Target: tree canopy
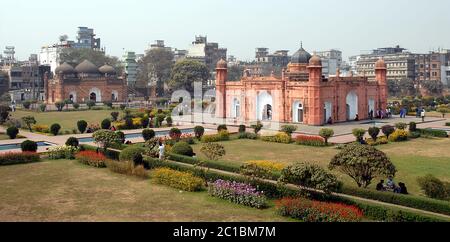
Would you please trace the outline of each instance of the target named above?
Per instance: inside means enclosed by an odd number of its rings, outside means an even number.
[[[209,77],[209,70],[205,64],[194,60],[184,59],[179,61],[174,65],[172,69],[171,78],[169,82],[169,87],[174,91],[181,89],[184,89],[192,93],[194,90],[194,82],[200,82],[205,85]]]
[[[148,83],[152,81],[152,77],[156,79],[156,83],[152,83],[156,86],[159,96],[162,96],[164,89],[164,83],[167,83],[170,77],[173,64],[173,59],[174,57],[172,52],[166,49],[160,48],[155,48],[157,49],[152,49],[146,52],[146,55],[139,61],[138,83],[146,85]]]

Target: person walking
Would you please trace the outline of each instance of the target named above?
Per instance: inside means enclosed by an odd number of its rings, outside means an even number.
[[[425,122],[425,114],[426,116],[425,110],[423,107],[421,113],[422,122]]]
[[[160,160],[164,160],[165,146],[163,142],[159,141],[159,158]]]

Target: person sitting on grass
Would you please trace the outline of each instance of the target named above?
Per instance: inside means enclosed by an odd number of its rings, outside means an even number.
[[[379,191],[385,191],[384,182],[384,180],[380,180],[380,181],[376,186],[376,190]]]
[[[388,181],[387,179],[386,187],[391,190],[395,189],[396,186],[392,176],[389,176]]]
[[[394,190],[395,193],[403,194],[407,195],[408,193],[406,186],[404,183],[400,182],[398,188],[397,186]]]

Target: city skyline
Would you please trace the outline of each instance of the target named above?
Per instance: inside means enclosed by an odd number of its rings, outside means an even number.
[[[228,54],[243,60],[253,60],[256,47],[268,47],[271,52],[280,49],[288,49],[292,55],[299,47],[302,40],[305,48],[311,52],[335,48],[343,51],[344,58],[380,47],[400,45],[414,52],[426,52],[440,48],[449,48],[450,34],[443,31],[442,24],[450,22],[450,16],[444,14],[450,3],[437,0],[425,2],[415,1],[413,6],[410,1],[401,0],[393,2],[380,0],[373,4],[353,0],[341,1],[322,0],[315,3],[305,1],[291,2],[286,0],[265,2],[249,1],[237,3],[232,1],[181,1],[175,0],[162,2],[132,0],[127,7],[117,1],[100,1],[90,2],[81,0],[68,11],[66,6],[58,5],[56,1],[42,1],[38,3],[21,0],[3,3],[4,9],[22,9],[19,13],[12,11],[5,11],[0,18],[0,47],[15,46],[17,59],[24,59],[33,53],[39,53],[40,47],[56,43],[60,35],[66,34],[74,40],[78,26],[86,26],[94,29],[97,36],[101,38],[107,54],[121,57],[126,49],[142,54],[155,39],[164,39],[167,46],[186,50],[196,35],[207,35],[209,41],[218,42],[220,46],[228,49]],[[85,6],[90,6],[87,12]],[[403,11],[400,16],[397,11]],[[433,37],[433,41],[426,38]]]

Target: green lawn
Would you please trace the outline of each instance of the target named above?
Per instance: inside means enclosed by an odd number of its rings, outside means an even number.
[[[10,139],[9,136],[3,133],[0,133],[0,140],[9,140]]]
[[[94,110],[78,111],[74,111],[66,112],[68,111],[58,112],[36,112],[30,111],[18,110],[15,112],[11,113],[13,118],[20,119],[25,116],[34,116],[38,124],[49,125],[49,126],[55,123],[59,123],[62,127],[63,132],[67,130],[72,132],[72,129],[77,129],[76,123],[80,120],[84,120],[90,123],[95,123],[100,124],[101,121],[106,118],[111,118],[110,113],[114,111],[121,112],[120,110]]]
[[[75,161],[65,160],[58,160],[22,165],[4,166],[0,167],[0,176],[3,180],[0,184],[0,221],[7,221],[288,221],[283,217],[276,215],[273,207],[264,210],[260,210],[237,205],[215,198],[210,197],[206,192],[195,193],[183,192],[164,186],[154,184],[149,180],[144,180],[133,177],[112,173],[107,169],[98,169],[82,165]]]
[[[422,138],[402,143],[393,143],[377,147],[388,155],[397,168],[398,172],[395,179],[397,183],[404,182],[411,194],[418,195],[422,194],[416,181],[417,177],[432,174],[441,179],[450,182],[450,139],[424,139]],[[250,140],[234,140],[232,141],[222,142],[226,150],[226,154],[221,160],[228,161],[231,163],[240,164],[249,160],[269,160],[282,162],[286,164],[293,164],[297,162],[307,162],[314,163],[326,168],[332,157],[340,151],[333,147],[315,147],[301,146],[293,144],[281,144]],[[355,186],[355,183],[347,176],[336,171],[332,171],[347,185]],[[194,152],[201,158],[205,158],[200,151],[201,144],[194,145]],[[374,188],[378,180],[374,180],[370,188]]]

